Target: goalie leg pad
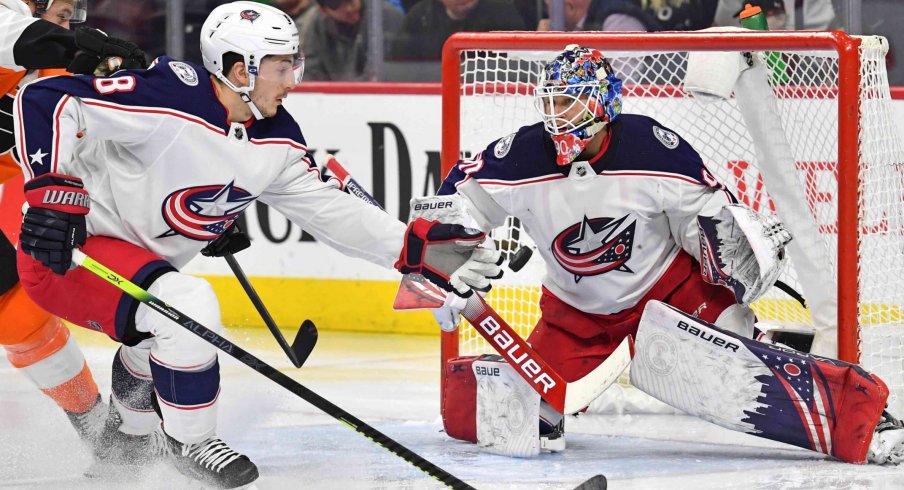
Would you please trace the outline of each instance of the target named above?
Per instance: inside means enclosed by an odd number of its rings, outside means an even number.
[[[540,397],[518,374],[513,367],[496,355],[452,359],[444,372],[448,374],[444,387],[442,415],[447,433],[453,437],[477,443],[482,450],[496,454],[517,457],[535,457],[540,451],[539,419],[540,415]]]
[[[649,302],[641,320],[636,343],[637,353],[630,372],[631,383],[643,391],[668,404],[721,426],[831,455],[846,462],[863,463],[875,428],[889,394],[886,385],[877,377],[852,364],[802,353],[778,346],[767,345],[729,333],[659,302]]]
[[[663,277],[634,307],[611,315],[593,314],[583,312],[565,303],[544,289],[540,301],[541,319],[527,340],[536,351],[568,382],[573,382],[581,378],[598,366],[611,355],[627,335],[635,335],[645,305],[652,300],[666,301],[673,306],[707,320],[720,322],[727,321],[728,317],[743,316],[738,309],[738,315],[725,314],[735,310],[736,301],[732,293],[724,288],[704,282],[698,266],[688,254],[680,253]],[[741,331],[752,333],[752,323]]]

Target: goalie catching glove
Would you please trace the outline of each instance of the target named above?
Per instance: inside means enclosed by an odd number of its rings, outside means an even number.
[[[20,240],[20,246],[23,251],[58,274],[63,275],[71,268],[72,249],[85,243],[87,236],[85,215],[89,212],[90,198],[80,178],[59,174],[49,173],[38,176],[26,183],[24,188],[26,200],[29,206],[23,218]]]
[[[485,233],[459,225],[443,223],[417,218],[408,225],[402,250],[399,259],[395,264],[395,268],[404,274],[418,273],[445,290],[466,297],[473,293],[471,288],[484,289],[490,285],[489,280],[501,277],[503,272],[501,268],[502,258],[499,251],[478,247],[485,240]]]
[[[740,303],[749,304],[759,298],[775,283],[787,261],[785,247],[793,238],[776,216],[760,214],[747,207],[739,205],[726,205],[714,217],[698,216],[701,272],[706,282],[725,286],[732,290]]]

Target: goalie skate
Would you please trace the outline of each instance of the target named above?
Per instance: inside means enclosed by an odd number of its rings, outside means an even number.
[[[868,462],[876,464],[897,465],[904,461],[904,423],[890,415],[887,411],[883,411],[882,415],[871,440],[867,457]]]

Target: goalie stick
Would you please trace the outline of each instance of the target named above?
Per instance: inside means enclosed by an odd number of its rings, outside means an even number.
[[[557,411],[564,414],[576,413],[586,407],[609,387],[629,365],[634,355],[633,338],[629,335],[603,363],[582,378],[573,382],[567,382],[550,366],[542,358],[479,294],[471,294],[460,309],[462,314],[475,329],[518,373],[533,389]],[[325,166],[344,184],[348,182],[353,183],[358,191],[355,195],[383,209],[351,176],[331,154]]]
[[[248,366],[347,426],[453,489],[474,489],[470,485],[435,465],[379,431],[322,397],[225,338],[213,332],[209,329],[88,256],[78,249],[73,249],[73,264],[83,267],[111,284],[130,296],[150,307],[196,335],[206,342]]]

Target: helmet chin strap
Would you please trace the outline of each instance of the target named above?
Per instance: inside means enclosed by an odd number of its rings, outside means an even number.
[[[240,88],[235,85],[220,72],[215,75],[221,81],[229,88],[233,91],[239,94],[242,101],[246,103],[256,120],[261,120],[265,118],[256,106],[251,99],[250,94],[254,87],[254,75],[250,75],[249,80],[249,86]]]

